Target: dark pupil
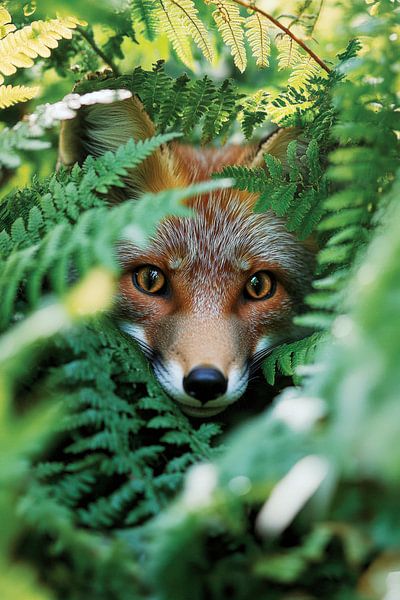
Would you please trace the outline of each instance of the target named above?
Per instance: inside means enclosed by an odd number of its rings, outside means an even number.
[[[250,285],[252,288],[256,296],[260,296],[263,291],[263,282],[261,277],[256,275],[254,275],[250,280]]]
[[[144,281],[145,281],[145,285],[147,290],[150,291],[156,286],[159,275],[158,271],[154,269],[148,269],[145,274]]]

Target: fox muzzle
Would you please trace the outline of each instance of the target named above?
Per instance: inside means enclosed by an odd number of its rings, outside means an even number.
[[[183,378],[183,387],[185,392],[190,396],[200,401],[202,405],[206,404],[210,401],[222,396],[226,392],[228,385],[227,379],[220,370],[212,367],[204,366],[200,366],[191,370],[188,375]]]

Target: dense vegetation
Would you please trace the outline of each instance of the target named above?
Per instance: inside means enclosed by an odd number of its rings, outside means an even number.
[[[399,55],[400,9],[393,0],[343,2],[340,8],[323,1],[275,3],[274,13],[236,0],[133,0],[114,5],[93,0],[19,3],[11,0],[0,6],[0,175],[2,197],[0,201],[0,517],[0,596],[6,600],[62,598],[187,600],[209,598],[306,600],[393,599],[400,597],[400,539],[398,523],[400,452],[397,445],[399,421],[400,285]],[[295,319],[305,332],[297,342],[282,344],[265,359],[257,389],[249,391],[245,411],[239,401],[231,418],[220,415],[217,422],[189,420],[158,385],[142,353],[116,329],[108,313],[119,271],[113,248],[128,230],[144,245],[165,215],[189,215],[183,199],[225,185],[227,176],[236,188],[259,193],[256,211],[273,210],[301,240],[312,236],[319,248],[312,293],[307,296],[305,313]],[[285,158],[265,154],[265,168],[228,167],[209,182],[110,205],[109,198],[124,185],[124,177],[163,144],[177,136],[196,144],[220,145],[231,139],[260,139],[277,126],[302,132],[288,144]],[[157,135],[144,141],[133,140],[95,159],[89,156],[81,166],[56,169],[58,122],[72,119],[83,105],[133,95],[138,95],[157,126]],[[257,395],[252,417],[247,419],[253,396]],[[66,96],[74,86],[79,96]]]

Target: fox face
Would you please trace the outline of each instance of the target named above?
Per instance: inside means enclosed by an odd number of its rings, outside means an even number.
[[[193,199],[189,204],[193,212],[192,217],[170,217],[161,222],[150,244],[144,249],[128,241],[120,244],[117,251],[122,273],[116,299],[115,314],[121,330],[136,340],[152,364],[157,379],[167,393],[177,401],[185,413],[197,417],[208,417],[219,413],[243,395],[252,370],[275,345],[296,335],[292,321],[310,284],[313,266],[313,253],[285,229],[284,223],[270,212],[261,214],[253,212],[256,196],[230,189],[216,192]],[[141,191],[167,189],[206,179],[227,164],[246,164],[254,166],[267,148],[230,146],[220,149],[199,150],[189,146],[173,144],[159,151],[144,163],[141,172],[130,173],[128,198]],[[94,106],[82,121],[86,153],[99,154],[99,148],[112,149],[122,143],[121,131],[125,131],[125,137],[148,137],[154,134],[153,126],[137,99],[115,103],[112,107]],[[140,136],[134,123],[140,123]]]
[[[124,271],[120,284],[118,303],[123,330],[138,341],[151,361],[157,378],[166,391],[179,402],[185,412],[194,416],[211,416],[223,410],[241,396],[246,389],[251,369],[266,351],[284,339],[293,337],[292,317],[299,305],[310,279],[308,251],[298,243],[270,213],[260,215],[251,212],[251,207],[233,195],[223,208],[217,199],[210,199],[205,209],[201,200],[194,204],[195,213],[192,218],[170,218],[162,223],[150,247],[144,252],[133,245],[124,245],[118,252]]]

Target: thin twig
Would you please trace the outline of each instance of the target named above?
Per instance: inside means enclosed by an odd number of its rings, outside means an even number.
[[[318,10],[316,14],[315,19],[313,24],[312,29],[310,33],[310,36],[312,36],[316,26],[318,20],[321,14],[322,9],[324,0],[320,0],[320,2]]]
[[[329,67],[300,39],[291,31],[271,15],[263,10],[252,4],[247,3],[243,0],[232,0],[237,4],[245,8],[256,12],[263,16],[273,23],[276,27],[280,29],[302,48],[315,61],[328,73],[332,72]]]
[[[95,52],[103,61],[106,65],[110,67],[114,75],[116,76],[120,75],[119,69],[115,64],[112,59],[107,56],[96,43],[93,37],[85,30],[78,25],[77,30],[80,34],[87,42],[92,48]]]

